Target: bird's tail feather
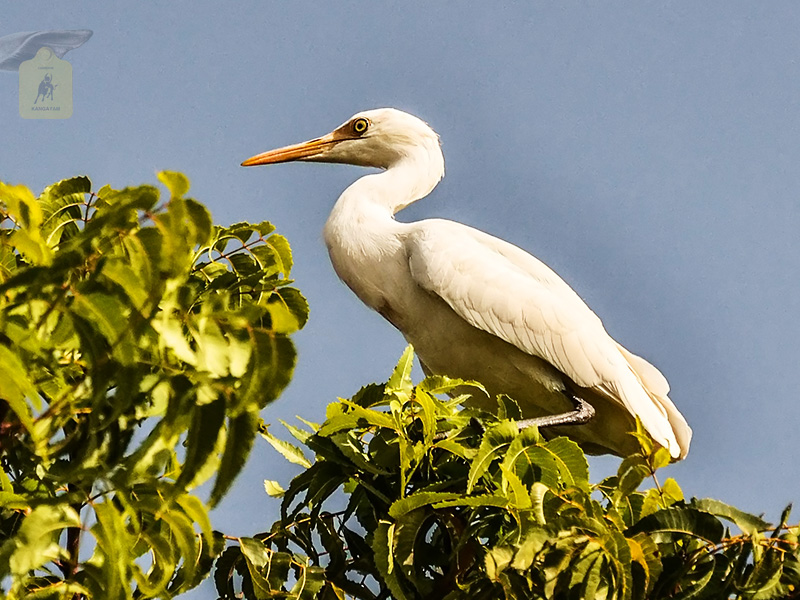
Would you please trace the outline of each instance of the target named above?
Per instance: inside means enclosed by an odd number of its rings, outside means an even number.
[[[681,459],[685,458],[688,452],[692,435],[692,431],[685,419],[668,396],[670,388],[667,381],[657,368],[644,359],[630,352],[622,346],[618,345],[619,350],[626,359],[633,373],[654,403],[658,406],[668,421],[678,446],[677,453],[670,447],[671,454],[675,457]]]

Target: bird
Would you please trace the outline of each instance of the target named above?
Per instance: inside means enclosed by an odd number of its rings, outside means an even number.
[[[637,417],[651,439],[669,452],[672,461],[686,458],[693,431],[669,397],[669,383],[657,368],[617,343],[607,332],[600,319],[562,278],[537,258],[517,246],[475,228],[453,221],[435,218],[406,223],[395,220],[396,213],[430,194],[444,176],[444,158],[438,134],[422,119],[393,107],[361,111],[324,136],[251,156],[241,166],[267,165],[295,161],[349,164],[380,169],[355,180],[337,199],[322,232],[335,273],[365,305],[376,311],[399,330],[413,348],[425,373],[481,382],[488,395],[474,394],[470,404],[491,411],[499,393],[517,401],[523,418],[518,424],[546,427],[547,436],[566,435],[590,454],[613,454],[624,458],[640,451],[639,441],[629,433],[636,430]]]

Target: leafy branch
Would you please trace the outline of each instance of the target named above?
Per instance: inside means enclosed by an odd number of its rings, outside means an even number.
[[[28,188],[0,183],[0,548],[0,579],[8,597],[132,598],[171,597],[198,585],[224,547],[223,535],[212,529],[207,510],[223,497],[244,464],[260,427],[259,411],[278,396],[291,377],[296,354],[289,335],[304,325],[308,308],[299,292],[288,285],[292,262],[288,242],[267,222],[218,227],[202,204],[188,197],[189,181],[180,173],[164,172],[157,175],[170,194],[164,203],[157,188],[145,185],[118,190],[106,186],[94,192],[88,177],[71,178],[48,187],[37,199]],[[207,480],[213,480],[209,502],[203,502],[191,492]],[[203,260],[216,253],[227,255],[227,263]],[[241,247],[223,252],[235,238]]]
[[[514,423],[520,410],[510,398],[499,397],[497,415],[457,407],[473,383],[431,376],[415,386],[410,379],[411,349],[407,349],[387,384],[366,386],[351,399],[329,404],[326,422],[287,429],[300,445],[278,439],[265,429],[261,435],[290,462],[308,465],[284,491],[277,482],[266,482],[267,490],[282,499],[281,518],[266,532],[242,539],[223,554],[227,569],[216,573],[217,590],[223,598],[246,597],[402,599],[590,598],[595,599],[726,598],[797,598],[800,584],[799,526],[788,527],[789,507],[777,526],[714,499],[686,499],[672,477],[649,489],[639,489],[670,461],[667,451],[655,445],[640,426],[633,434],[640,442],[640,452],[621,461],[616,475],[591,485],[587,460],[578,446],[567,438],[548,438],[534,429],[518,430]],[[304,587],[300,585],[296,570],[272,570],[273,565],[305,565]]]

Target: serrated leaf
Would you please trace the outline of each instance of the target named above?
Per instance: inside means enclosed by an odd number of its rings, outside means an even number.
[[[373,535],[372,548],[374,555],[375,565],[379,574],[384,581],[391,592],[395,600],[407,600],[407,596],[400,582],[394,560],[394,533],[395,525],[387,521],[381,521]]]
[[[633,493],[650,473],[649,467],[645,458],[640,455],[632,455],[624,459],[618,468],[615,495],[617,499],[626,497]]]
[[[177,320],[169,318],[170,317],[163,312],[161,318],[152,321],[151,325],[161,336],[160,342],[166,347],[172,350],[179,359],[193,366],[197,364],[197,358],[194,351],[191,346],[181,325]]]
[[[770,524],[758,516],[750,514],[717,500],[707,498],[705,499],[693,499],[689,506],[697,509],[726,519],[734,523],[747,535],[751,535],[758,531],[766,531],[770,526]]]
[[[459,499],[461,494],[445,492],[426,492],[422,491],[400,499],[393,502],[387,513],[395,519],[399,519],[408,513],[422,507],[436,504],[445,501]]]
[[[286,308],[290,311],[297,323],[297,328],[302,329],[308,321],[309,313],[309,306],[308,302],[298,289],[291,287],[283,287],[278,290],[277,294]]]
[[[386,393],[391,393],[398,392],[409,393],[413,387],[411,376],[411,372],[413,367],[414,353],[413,348],[410,344],[404,351],[393,372],[386,385]]]
[[[551,452],[560,470],[560,474],[566,485],[583,485],[587,484],[589,475],[588,464],[585,456],[578,445],[573,441],[564,437],[557,437],[545,443],[544,447],[547,451]]]
[[[286,491],[277,481],[273,480],[264,480],[264,484],[265,490],[267,494],[273,497],[282,497]]]
[[[319,430],[319,426],[310,423],[299,417],[296,417],[302,422],[311,427],[313,425],[312,431],[311,432],[303,430],[284,421],[280,420],[281,423],[293,437],[302,443],[305,444],[314,433]]]
[[[470,466],[467,487],[467,494],[471,493],[479,478],[487,471],[494,460],[504,456],[511,443],[519,432],[516,423],[511,421],[505,421],[493,426],[486,431],[478,451]]]
[[[506,508],[509,504],[509,500],[503,496],[495,495],[480,495],[463,497],[457,499],[438,502],[434,505],[434,508],[445,508],[457,506],[478,507],[491,507]]]
[[[528,489],[512,468],[508,467],[502,462],[500,468],[502,475],[501,489],[506,495],[509,501],[509,505],[516,509],[527,509],[531,507],[531,500]]]
[[[717,544],[723,539],[724,529],[720,521],[711,514],[690,508],[670,507],[646,516],[626,532],[627,535],[646,532],[658,543],[663,543],[671,542],[675,536],[688,536],[700,539],[709,544]]]
[[[199,498],[190,494],[181,494],[174,499],[175,503],[182,508],[188,517],[194,522],[198,524],[202,533],[210,542],[214,535],[207,509]]]
[[[287,239],[283,236],[279,234],[271,234],[266,240],[266,244],[273,249],[280,261],[280,269],[286,278],[290,277],[293,261],[291,249]]]
[[[684,500],[684,496],[680,487],[673,478],[667,478],[661,486],[661,494],[665,504],[668,506]]]
[[[346,413],[335,416],[329,416],[318,432],[320,436],[327,437],[339,431],[367,425],[394,430],[397,428],[397,424],[391,416],[383,412],[373,409],[365,408],[346,400],[341,400],[340,405],[349,409]]]
[[[276,450],[290,462],[308,468],[313,464],[307,459],[300,448],[290,443],[280,439],[274,436],[265,429],[261,431],[261,436]]]

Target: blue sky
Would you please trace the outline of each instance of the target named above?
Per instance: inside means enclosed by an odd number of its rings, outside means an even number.
[[[180,169],[191,178],[193,195],[210,207],[217,222],[271,219],[294,246],[297,283],[310,300],[313,316],[298,338],[299,362],[292,386],[263,416],[272,423],[298,415],[321,421],[324,406],[338,396],[349,396],[365,383],[384,380],[406,345],[399,333],[366,308],[334,277],[321,238],[321,228],[338,194],[364,171],[355,167],[304,164],[245,170],[238,163],[258,152],[325,133],[359,110],[391,105],[425,118],[442,137],[448,175],[431,196],[400,214],[401,221],[439,216],[465,222],[520,245],[553,267],[595,309],[614,338],[660,367],[672,385],[671,396],[695,430],[689,459],[668,469],[689,495],[715,497],[775,519],[786,502],[800,500],[800,463],[796,455],[800,405],[795,381],[800,363],[800,61],[800,5],[793,2],[603,2],[436,3],[188,2],[131,3],[112,9],[100,1],[23,3],[0,1],[0,35],[47,29],[92,29],[93,38],[64,57],[73,65],[74,114],[69,120],[23,120],[18,115],[17,74],[0,71],[0,179],[40,188],[66,177],[87,173],[98,187],[154,182],[157,169]],[[216,527],[241,536],[264,529],[275,519],[277,503],[263,494],[263,478],[287,480],[293,471],[261,443],[229,498],[215,513]],[[614,468],[615,459],[593,460],[598,476]],[[196,597],[215,597],[207,586]]]

